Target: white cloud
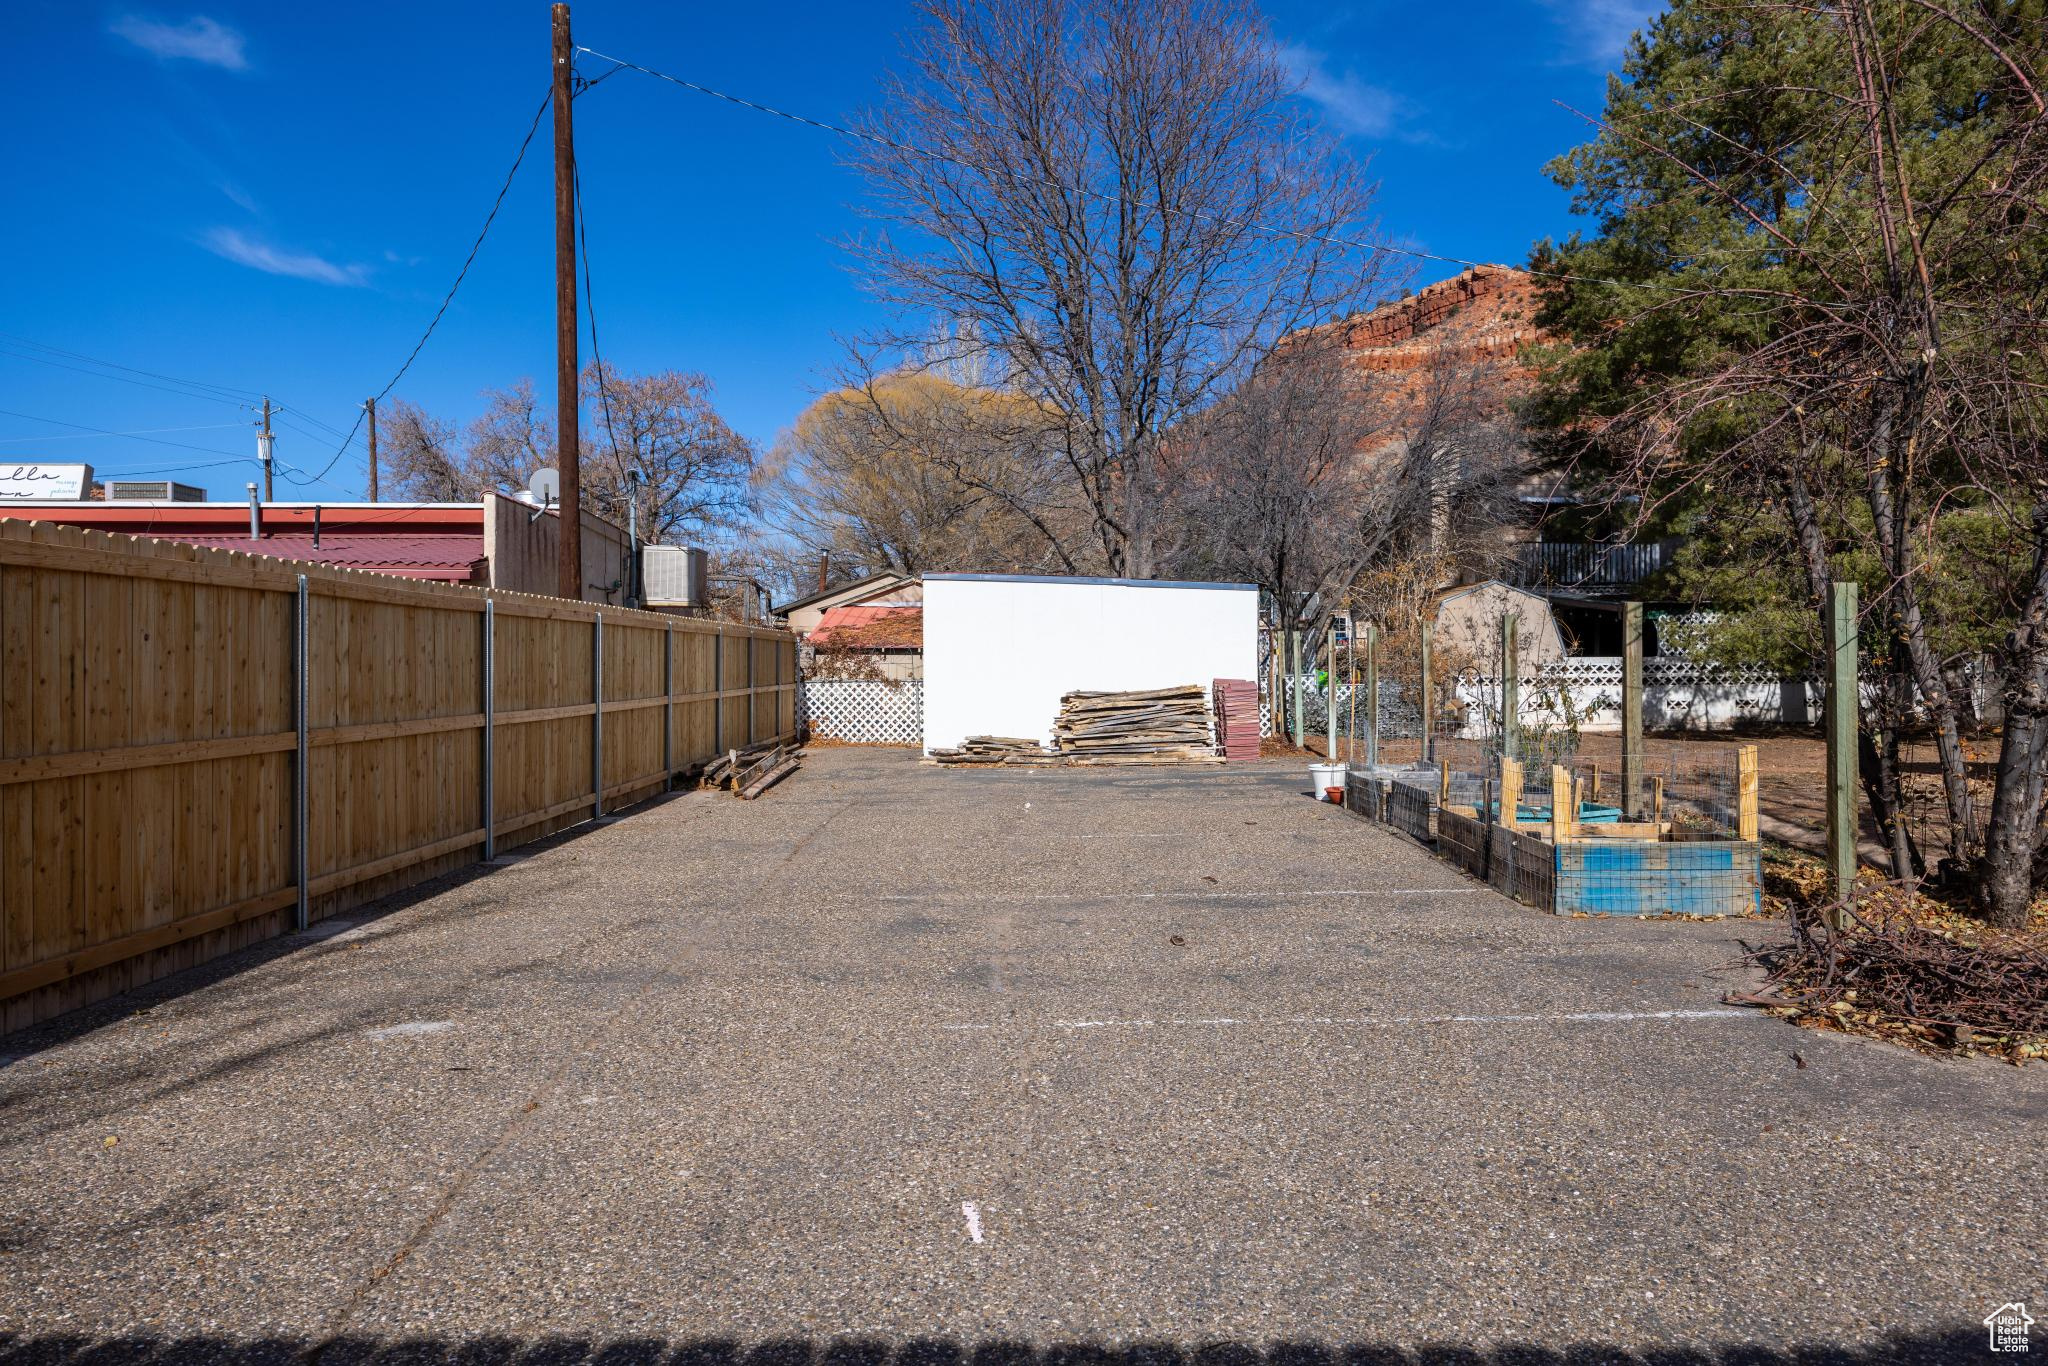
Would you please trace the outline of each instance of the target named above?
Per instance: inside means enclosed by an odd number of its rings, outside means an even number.
[[[1333,69],[1327,54],[1301,44],[1281,44],[1279,55],[1300,86],[1300,95],[1319,107],[1341,133],[1375,138],[1397,133],[1406,105],[1399,95],[1365,81],[1353,71]]]
[[[1631,34],[1647,27],[1651,19],[1667,8],[1661,0],[1542,0],[1564,34],[1567,60],[1605,67],[1618,66]]]
[[[181,23],[165,23],[129,14],[115,19],[109,26],[109,31],[162,60],[190,60],[234,71],[246,70],[248,66],[242,33],[205,16],[195,16]]]
[[[251,238],[232,228],[216,227],[199,239],[205,248],[226,259],[263,272],[338,286],[359,286],[366,283],[368,268],[361,265],[340,265],[314,254],[285,250]]]

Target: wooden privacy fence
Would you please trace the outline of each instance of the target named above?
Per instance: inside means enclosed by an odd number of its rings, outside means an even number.
[[[786,632],[381,575],[16,520],[0,520],[0,1032],[20,1027],[294,928],[666,789],[674,777],[732,746],[795,735],[795,641]]]

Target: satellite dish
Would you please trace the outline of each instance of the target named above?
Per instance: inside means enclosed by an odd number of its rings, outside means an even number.
[[[560,492],[560,481],[558,471],[549,467],[542,467],[534,472],[529,481],[528,489],[535,501],[544,507],[559,502]]]

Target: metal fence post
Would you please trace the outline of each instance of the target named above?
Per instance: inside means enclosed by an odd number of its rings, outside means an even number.
[[[663,792],[674,791],[673,741],[674,707],[673,666],[673,621],[665,623],[663,735],[662,746],[664,778]]]
[[[1327,659],[1325,674],[1327,681],[1325,763],[1337,763],[1336,752],[1337,718],[1336,691],[1338,684],[1336,644],[1336,628],[1333,623],[1328,630],[1326,645]]]
[[[1364,627],[1366,646],[1367,764],[1376,767],[1380,761],[1380,691],[1378,653],[1378,630],[1375,623],[1367,623]]]
[[[309,776],[309,583],[307,575],[298,575],[294,627],[294,710],[296,737],[294,772],[294,877],[296,885],[295,928],[303,932],[310,924]]]
[[[1425,619],[1419,623],[1420,687],[1421,760],[1427,765],[1434,757],[1435,702],[1432,657],[1433,622]]]
[[[482,617],[481,698],[483,721],[481,767],[481,802],[484,834],[483,858],[487,863],[495,859],[494,741],[495,695],[495,600],[486,598]]]
[[[1643,807],[1643,668],[1644,646],[1643,608],[1641,602],[1626,602],[1622,610],[1623,661],[1622,707],[1622,776],[1623,820],[1639,821]]]
[[[1292,741],[1296,749],[1304,748],[1304,704],[1302,681],[1302,661],[1301,632],[1297,630],[1289,633],[1292,658],[1292,673],[1288,680],[1288,685],[1292,698]]]
[[[1829,666],[1826,698],[1827,818],[1827,848],[1835,898],[1845,903],[1853,893],[1857,866],[1856,780],[1858,713],[1858,583],[1851,581],[1831,584],[1827,631]],[[1847,914],[1837,911],[1831,919],[1837,929],[1845,927]]]
[[[592,735],[593,755],[593,820],[603,815],[603,739],[602,712],[603,682],[603,638],[602,615],[599,611],[593,618],[593,723]]]

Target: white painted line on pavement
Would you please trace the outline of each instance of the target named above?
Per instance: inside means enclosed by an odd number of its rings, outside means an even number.
[[[366,1031],[365,1037],[375,1041],[395,1038],[435,1034],[454,1029],[453,1021],[412,1021]]]
[[[942,1031],[955,1032],[1021,1029],[1089,1030],[1098,1029],[1134,1029],[1168,1027],[1294,1026],[1383,1026],[1398,1025],[1539,1023],[1590,1024],[1760,1017],[1758,1012],[1738,1009],[1683,1009],[1662,1011],[1601,1011],[1547,1014],[1526,1014],[1338,1017],[1331,1016],[1233,1017],[1201,1017],[1145,1019],[1057,1020],[1041,1024],[955,1024],[938,1026]]]
[[[1006,895],[980,895],[945,893],[907,894],[885,894],[878,899],[885,901],[1012,902],[1138,900],[1221,900],[1333,898],[1395,896],[1465,896],[1496,893],[1491,888],[1457,887],[1443,888],[1316,889],[1281,889],[1257,891],[1221,891],[1199,890],[1148,892],[1107,892]]]
[[[968,1235],[973,1243],[980,1244],[985,1242],[978,1207],[972,1202],[963,1202],[961,1207]]]
[[[1201,832],[1098,832],[1094,833],[1057,834],[1035,833],[1028,837],[1035,840],[1054,839],[1132,839],[1155,838],[1194,838]]]

